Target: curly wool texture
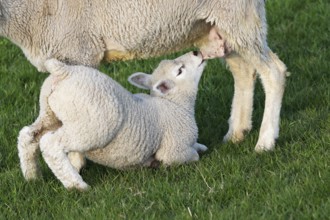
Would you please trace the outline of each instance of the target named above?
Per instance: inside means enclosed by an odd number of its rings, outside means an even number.
[[[39,116],[33,124],[22,129],[18,138],[18,148],[22,172],[27,180],[37,178],[40,174],[37,163],[39,146],[45,161],[53,172],[66,188],[86,189],[88,185],[84,182],[78,172],[82,165],[83,156],[99,164],[119,169],[124,169],[136,166],[150,166],[153,160],[157,159],[167,165],[180,164],[199,160],[198,150],[207,150],[205,146],[197,143],[198,131],[194,116],[194,108],[199,80],[205,65],[200,53],[189,53],[171,61],[163,61],[152,75],[141,73],[135,73],[129,78],[130,82],[140,87],[152,90],[151,95],[141,94],[132,94],[109,77],[92,68],[83,66],[69,66],[54,59],[48,60],[45,65],[51,74],[45,81],[42,87],[40,97],[40,111]]]
[[[181,1],[173,0],[158,0],[154,1],[146,0],[133,1],[125,0],[94,1],[80,0],[59,0],[55,1],[43,0],[39,1],[17,0],[0,0],[0,4],[4,15],[0,25],[0,35],[8,38],[21,47],[29,60],[34,65],[41,71],[45,71],[44,62],[51,57],[72,64],[81,64],[96,67],[103,58],[110,60],[124,60],[138,57],[142,58],[159,55],[184,49],[193,46],[200,46],[200,41],[208,34],[211,27],[216,26],[220,33],[235,51],[246,56],[253,54],[266,53],[266,22],[264,6],[264,0],[185,0]]]
[[[235,89],[228,131],[223,140],[237,142],[244,139],[246,133],[252,129],[253,95],[255,80],[254,74],[259,73],[265,92],[265,109],[258,139],[255,149],[258,152],[273,150],[275,146],[275,141],[279,135],[280,111],[283,97],[286,72],[286,66],[270,49],[267,44],[267,30],[265,4],[265,0],[152,0],[141,0],[137,1],[123,0],[94,1],[84,0],[59,0],[55,1],[45,0],[36,1],[20,0],[0,0],[0,35],[8,38],[18,45],[33,65],[37,67],[39,71],[46,71],[44,64],[49,58],[55,58],[68,64],[77,64],[94,67],[98,66],[102,59],[109,61],[151,57],[180,50],[194,46],[199,47],[203,53],[203,47],[212,47],[210,53],[217,55],[224,54],[227,63],[234,77]],[[216,44],[209,44],[209,36],[213,29],[219,38]],[[206,54],[205,58],[211,58],[215,56]]]
[[[180,150],[185,150],[186,146],[191,146],[196,142],[197,136],[197,127],[194,118],[194,114],[177,104],[162,98],[138,96],[130,93],[112,79],[94,69],[83,67],[75,66],[70,68],[70,72],[54,86],[54,82],[58,76],[52,76],[45,83],[43,87],[47,87],[52,86],[52,91],[48,98],[48,102],[51,109],[55,112],[56,116],[62,123],[66,133],[70,135],[70,146],[78,146],[77,151],[83,152],[93,150],[90,152],[86,153],[87,158],[101,164],[116,168],[122,168],[129,167],[133,165],[142,164],[155,153],[161,145],[171,145],[175,146],[176,151],[171,152],[175,155],[181,155]],[[47,95],[43,92],[45,88],[41,90],[41,96]]]

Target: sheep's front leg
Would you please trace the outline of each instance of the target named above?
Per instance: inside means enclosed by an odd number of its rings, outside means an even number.
[[[63,129],[59,129],[54,132],[49,132],[42,137],[40,141],[40,148],[45,161],[55,175],[62,183],[68,190],[74,188],[80,190],[84,190],[88,189],[88,185],[84,182],[82,178],[77,171],[72,165],[67,155],[67,152],[70,152],[70,142],[67,140],[71,140],[64,134]]]
[[[234,53],[226,58],[227,63],[229,66],[234,78],[234,95],[232,103],[231,115],[229,121],[229,129],[227,133],[224,138],[224,141],[231,141],[235,143],[243,140],[245,134],[251,130],[252,126],[252,122],[251,120],[253,108],[253,98],[255,79],[256,77],[255,68],[244,61],[242,57]]]
[[[37,140],[36,139],[36,134],[40,131],[33,126],[26,126],[19,132],[18,141],[18,151],[20,162],[21,169],[24,177],[27,180],[31,180],[36,179],[41,176],[41,172],[40,171],[38,162],[39,148],[39,144]]]

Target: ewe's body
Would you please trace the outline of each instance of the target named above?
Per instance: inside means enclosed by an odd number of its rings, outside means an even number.
[[[73,64],[82,64],[90,66],[97,66],[106,54],[108,60],[140,58],[154,56],[175,51],[192,46],[195,41],[207,35],[212,26],[206,25],[202,18],[197,16],[199,6],[198,2],[189,0],[181,1],[150,1],[146,0],[136,1],[119,0],[105,1],[98,0],[94,1],[74,0],[45,1],[9,0],[0,0],[4,13],[3,19],[0,28],[0,35],[7,37],[22,48],[28,59],[41,71],[45,71],[44,62],[51,57]]]
[[[22,129],[19,136],[18,147],[22,171],[26,179],[32,179],[38,177],[37,158],[38,143],[46,162],[65,187],[72,188],[84,189],[88,186],[77,172],[82,164],[74,158],[71,164],[67,154],[72,152],[84,155],[91,160],[100,164],[120,169],[136,166],[148,165],[154,158],[168,165],[177,164],[199,160],[198,150],[207,150],[205,146],[196,143],[198,132],[194,116],[194,105],[197,92],[197,85],[204,66],[201,55],[189,53],[172,61],[163,61],[151,76],[140,73],[134,74],[130,79],[134,84],[151,90],[152,95],[133,95],[107,76],[94,69],[82,66],[67,66],[56,60],[47,61],[46,66],[51,75],[46,80],[42,88],[40,96],[40,114],[35,123]]]
[[[0,35],[5,36],[21,47],[28,59],[41,71],[45,71],[44,62],[50,58],[56,58],[67,63],[97,66],[103,58],[110,61],[155,56],[180,50],[195,45],[201,49],[204,57],[211,58],[217,56],[224,56],[234,77],[235,83],[235,90],[228,132],[224,140],[241,141],[244,137],[244,133],[252,128],[251,117],[252,113],[255,73],[259,72],[266,94],[265,109],[256,151],[273,150],[279,131],[279,119],[281,104],[284,88],[286,67],[270,49],[267,44],[267,29],[264,0],[156,0],[152,1],[146,0],[133,1],[125,0],[94,1],[80,0],[37,1],[19,0],[0,0]],[[216,32],[217,40],[215,45],[212,32]],[[209,51],[215,47],[217,52]],[[229,51],[233,51],[229,56]]]

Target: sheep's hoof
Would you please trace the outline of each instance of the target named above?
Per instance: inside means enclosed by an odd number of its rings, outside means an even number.
[[[255,148],[255,152],[260,153],[266,152],[273,151],[273,148],[268,148],[261,146],[257,145]]]
[[[264,142],[258,141],[258,142],[255,148],[255,151],[258,153],[273,151],[275,147],[275,140],[271,140],[271,141]]]
[[[234,132],[232,131],[228,131],[228,133],[224,136],[223,141],[224,143],[229,142],[235,143],[236,144],[242,142],[244,139],[246,134],[249,133],[250,129],[242,129],[244,130]]]

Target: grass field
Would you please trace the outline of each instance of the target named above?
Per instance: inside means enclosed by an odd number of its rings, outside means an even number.
[[[207,145],[209,149],[196,164],[168,168],[119,171],[94,164],[90,162],[82,172],[83,179],[92,186],[90,191],[83,193],[65,190],[46,165],[42,165],[43,179],[29,183],[25,182],[20,171],[16,145],[18,132],[24,126],[33,122],[38,114],[38,97],[41,85],[47,74],[39,73],[26,59],[20,50],[7,40],[0,38],[0,219],[180,219],[330,219],[330,3],[325,0],[269,0],[267,4],[269,29],[269,45],[287,65],[291,75],[288,79],[283,104],[280,136],[274,152],[259,154],[254,152],[263,110],[264,96],[260,82],[256,87],[254,119],[254,128],[244,141],[237,145],[221,142],[228,128],[228,121],[233,91],[233,80],[230,73],[219,60],[210,60],[201,81],[196,108],[196,116],[200,131],[199,142]],[[125,62],[102,65],[101,69],[134,93],[140,91],[127,84],[126,79],[132,73],[138,71],[151,72],[162,58]]]

